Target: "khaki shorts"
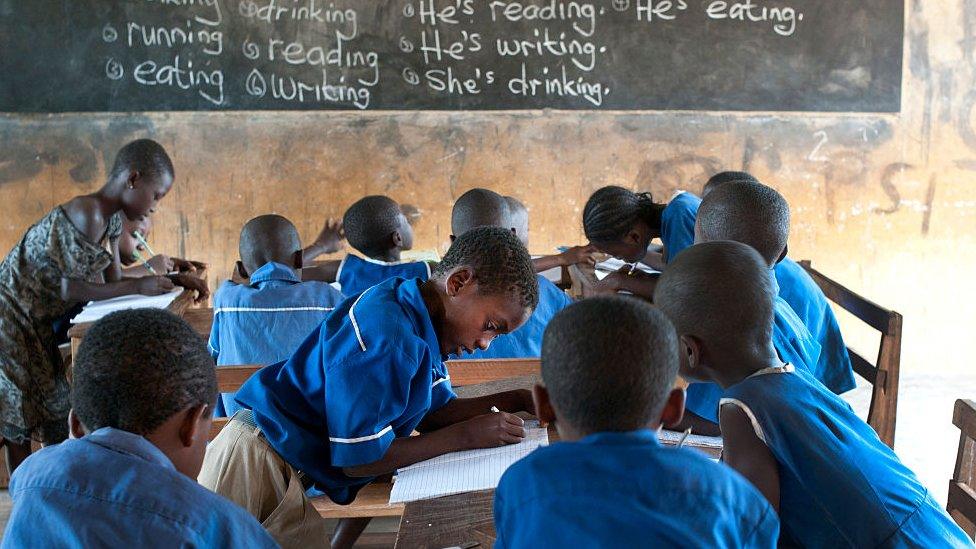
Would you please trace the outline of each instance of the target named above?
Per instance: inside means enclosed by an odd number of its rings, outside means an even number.
[[[241,506],[256,518],[282,547],[328,547],[330,536],[325,520],[316,511],[307,497],[298,473],[278,455],[255,425],[250,411],[242,410],[237,413],[208,446],[202,469],[198,478],[200,484]]]

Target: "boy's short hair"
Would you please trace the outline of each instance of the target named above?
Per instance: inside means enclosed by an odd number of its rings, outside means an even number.
[[[659,228],[662,208],[654,203],[651,194],[646,192],[637,193],[618,186],[606,186],[594,192],[586,202],[583,212],[583,227],[586,238],[591,242],[610,242],[622,239],[638,221],[643,220]]]
[[[702,192],[703,196],[709,193],[717,187],[727,183],[742,182],[759,183],[759,180],[749,173],[742,171],[724,171],[715,174],[709,178],[705,184]]]
[[[453,243],[431,275],[432,278],[441,278],[453,269],[462,266],[470,266],[482,293],[495,295],[502,294],[509,294],[517,298],[522,307],[534,310],[539,301],[538,283],[530,255],[517,237],[510,230],[500,227],[476,227],[456,237]]]
[[[702,200],[697,217],[700,232],[705,241],[730,240],[748,244],[757,250],[770,267],[777,263],[786,248],[790,223],[790,211],[786,200],[775,190],[761,183],[741,182],[732,182],[717,187]]]
[[[299,234],[293,223],[283,216],[272,214],[268,214],[253,218],[246,223],[241,231],[239,243],[239,252],[241,260],[250,275],[255,270],[272,261],[292,267],[295,252],[302,250]]]
[[[653,301],[671,320],[681,335],[695,335],[714,345],[768,345],[772,335],[774,290],[770,271],[757,251],[746,244],[732,241],[712,241],[691,246],[677,256],[657,282]]]
[[[109,177],[111,179],[127,175],[132,170],[138,171],[142,176],[159,176],[166,175],[173,177],[175,173],[173,164],[165,149],[156,141],[149,139],[140,139],[131,142],[122,147],[116,155]]]
[[[343,217],[343,227],[347,241],[353,248],[370,257],[383,254],[394,246],[391,236],[394,232],[401,230],[400,218],[402,214],[399,204],[387,196],[377,195],[371,195],[360,199],[348,208]]]
[[[544,334],[542,349],[542,376],[552,402],[563,418],[575,428],[588,433],[607,431],[629,431],[646,427],[659,417],[675,381],[679,365],[677,339],[674,327],[662,313],[643,301],[622,296],[611,296],[587,299],[573,304],[559,312],[549,323]]]
[[[188,407],[204,404],[213,405],[217,397],[216,370],[203,339],[182,319],[167,311],[159,309],[135,309],[115,312],[99,320],[87,331],[74,360],[71,400],[74,411],[89,432],[105,427],[111,427],[142,435],[150,434],[176,413]]]
[[[491,190],[480,188],[475,188],[466,192],[459,197],[453,206],[451,220],[451,232],[456,236],[463,234],[476,227],[489,226],[510,228],[509,213],[509,204],[505,197]]]

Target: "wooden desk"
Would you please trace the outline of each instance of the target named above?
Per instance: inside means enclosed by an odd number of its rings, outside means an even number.
[[[397,548],[429,547],[436,548],[459,546],[469,542],[478,542],[481,548],[490,549],[496,540],[493,519],[493,506],[494,490],[484,490],[407,503],[404,508],[396,543]],[[456,388],[459,397],[476,397],[519,388],[529,388],[541,378],[537,374],[506,380]],[[550,443],[559,441],[559,436],[551,425],[548,431]],[[685,383],[679,379],[678,384]]]
[[[588,264],[578,264],[567,267],[570,285],[568,292],[574,299],[580,299],[592,295],[591,291],[598,281],[596,277],[594,267]]]

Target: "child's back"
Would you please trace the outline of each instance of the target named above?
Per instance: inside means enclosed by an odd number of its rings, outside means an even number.
[[[417,278],[428,280],[431,270],[427,262],[404,262],[400,260],[400,252],[413,247],[413,231],[407,219],[396,202],[386,196],[367,196],[354,203],[344,214],[343,227],[349,244],[364,256],[349,254],[344,258],[337,271],[336,278],[344,296],[356,296],[366,289],[390,278],[398,277],[409,279]]]
[[[249,221],[242,230],[240,242],[241,264],[250,277],[247,284],[237,284],[231,281],[224,282],[214,297],[214,318],[209,341],[210,351],[218,366],[252,364],[271,364],[286,359],[326,317],[342,299],[342,295],[327,283],[315,281],[302,282],[294,269],[301,266],[301,248],[297,231],[290,221],[278,215],[263,215]],[[231,392],[222,395],[215,412],[218,417],[231,415],[240,408]]]
[[[807,372],[788,366],[761,370],[726,390],[721,404],[737,406],[752,419],[756,436],[765,442],[779,465],[780,514],[784,539],[808,547],[943,546],[972,546],[969,541],[921,484],[918,479],[878,437],[869,425],[855,415],[848,404],[828,390]]]
[[[524,547],[537,545],[541,539],[550,546],[584,546],[631,547],[648,545],[718,547],[774,547],[779,530],[775,511],[744,478],[693,450],[665,448],[657,441],[656,428],[679,421],[683,412],[683,392],[673,388],[678,367],[678,346],[674,328],[660,312],[644,302],[624,297],[586,299],[557,314],[546,330],[542,356],[542,385],[535,386],[534,395],[540,419],[554,422],[562,441],[540,449],[512,465],[504,474],[496,492],[494,509],[498,547]]]

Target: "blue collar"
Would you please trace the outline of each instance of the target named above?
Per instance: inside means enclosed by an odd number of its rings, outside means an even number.
[[[769,270],[769,275],[772,282],[773,292],[774,296],[779,296],[779,286],[778,281],[776,277],[775,270],[775,264],[774,267]]]
[[[649,444],[656,447],[660,445],[656,432],[646,429],[640,429],[632,431],[622,431],[618,432],[610,431],[594,433],[587,436],[579,440],[578,443],[596,445],[622,445]]]
[[[301,283],[301,280],[292,268],[276,262],[269,262],[258,269],[253,273],[251,273],[249,285],[256,286],[269,281],[282,281],[293,284]]]
[[[93,432],[81,439],[116,452],[141,458],[151,463],[156,464],[175,471],[175,467],[169,458],[159,448],[142,436],[126,431],[110,427],[104,427]]]
[[[398,286],[396,292],[396,299],[408,313],[415,332],[425,341],[435,355],[442,359],[446,358],[441,354],[439,341],[428,310],[420,290],[420,280],[404,280]]]

